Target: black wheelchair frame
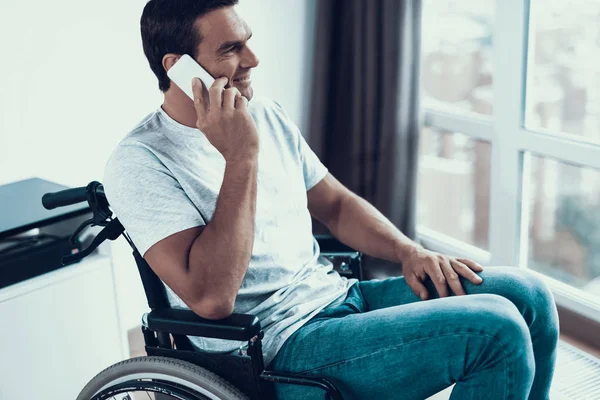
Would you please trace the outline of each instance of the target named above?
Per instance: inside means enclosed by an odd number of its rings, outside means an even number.
[[[326,399],[341,400],[343,395],[327,378],[270,371],[265,369],[262,351],[262,341],[264,334],[257,316],[246,314],[234,314],[222,320],[210,320],[202,318],[191,311],[171,308],[162,282],[139,252],[117,217],[113,218],[102,184],[94,181],[87,186],[44,195],[42,201],[47,209],[79,203],[87,201],[93,214],[92,218],[84,222],[71,237],[73,244],[86,226],[100,226],[104,227],[87,248],[78,253],[63,256],[63,264],[69,264],[80,260],[92,253],[100,244],[107,240],[115,241],[121,234],[132,248],[150,310],[147,314],[142,329],[147,355],[167,357],[186,361],[204,368],[220,376],[235,386],[253,400],[275,399],[274,384],[289,384],[315,387],[323,391]],[[315,235],[321,249],[321,254],[332,261],[336,270],[342,275],[362,280],[362,255],[329,235]],[[248,346],[245,352],[241,350],[236,354],[218,354],[203,352],[194,348],[187,336],[192,336],[240,341],[247,341]]]

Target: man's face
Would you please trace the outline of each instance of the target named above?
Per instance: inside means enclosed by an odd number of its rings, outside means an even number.
[[[244,97],[250,100],[254,94],[251,85],[251,69],[256,67],[260,61],[248,46],[247,42],[252,35],[249,26],[239,16],[234,7],[226,7],[209,13],[199,18],[196,22],[196,28],[201,30],[202,38],[198,51],[197,61],[215,78],[224,77],[230,78],[227,87],[236,87]]]

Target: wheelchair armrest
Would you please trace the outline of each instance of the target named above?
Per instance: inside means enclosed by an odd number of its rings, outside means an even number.
[[[164,308],[151,311],[147,316],[147,320],[148,328],[152,331],[183,335],[205,337],[223,339],[241,341],[249,340],[261,332],[261,327],[259,319],[255,315],[241,314],[234,314],[222,320],[210,320],[202,318],[190,310]]]
[[[320,254],[331,261],[333,264],[334,268],[339,274],[348,278],[354,278],[359,280],[363,280],[362,261],[362,253],[344,244],[330,234],[313,234],[318,243],[320,248]]]
[[[322,254],[333,253],[357,253],[357,251],[350,247],[344,244],[337,239],[331,235],[327,234],[315,234],[314,236],[318,243]]]

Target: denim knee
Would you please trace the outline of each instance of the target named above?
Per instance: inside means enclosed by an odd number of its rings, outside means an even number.
[[[484,319],[488,327],[495,328],[500,332],[504,330],[512,332],[519,338],[522,336],[524,338],[529,335],[528,327],[517,307],[509,300],[502,296],[494,294],[478,294],[473,296],[478,304],[485,313],[482,315],[476,315],[474,316]]]
[[[525,269],[517,268],[513,268],[513,281],[516,286],[515,290],[522,302],[526,303],[525,315],[531,322],[530,329],[533,335],[542,335],[545,341],[552,341],[555,345],[558,341],[560,331],[558,314],[554,298],[547,284],[537,275]]]
[[[529,329],[523,317],[515,305],[509,300],[504,297],[492,294],[482,294],[477,296],[477,302],[486,310],[484,314],[479,316],[485,324],[485,334],[492,335],[495,339],[504,349],[504,353],[509,357],[515,357],[519,359],[523,362],[525,369],[531,372],[532,377],[535,370],[535,366],[532,342]]]

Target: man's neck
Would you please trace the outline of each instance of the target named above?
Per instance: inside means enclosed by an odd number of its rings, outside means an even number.
[[[173,96],[168,93],[165,93],[164,100],[162,107],[163,109],[172,119],[181,124],[189,127],[196,128],[197,116],[193,101],[192,101],[186,96]]]

